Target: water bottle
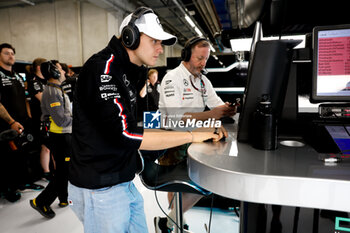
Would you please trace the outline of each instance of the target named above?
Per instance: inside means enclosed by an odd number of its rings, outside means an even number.
[[[253,147],[258,149],[265,150],[275,150],[277,147],[277,125],[276,118],[272,110],[272,106],[270,101],[268,97],[263,96],[261,101],[260,101],[256,110],[253,114],[253,128],[252,143]]]

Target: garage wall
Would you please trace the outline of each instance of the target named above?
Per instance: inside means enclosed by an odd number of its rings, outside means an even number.
[[[115,11],[108,11],[91,3],[71,0],[56,0],[55,2],[38,4],[34,6],[9,8],[0,10],[0,43],[11,43],[16,49],[16,59],[23,61],[30,62],[39,57],[43,57],[49,59],[55,59],[73,66],[80,66],[94,53],[100,50],[106,46],[111,37],[115,34],[119,37],[119,26],[127,13],[121,10]],[[161,66],[166,65],[166,57],[180,56],[181,46],[175,46],[170,48],[166,47],[163,54],[158,61],[156,66]]]

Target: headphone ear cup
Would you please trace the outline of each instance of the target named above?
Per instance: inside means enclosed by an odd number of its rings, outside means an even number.
[[[132,50],[134,50],[138,48],[140,41],[140,34],[138,29],[136,26],[128,25],[123,28],[121,35],[122,42],[124,46]]]
[[[61,75],[61,74],[57,67],[50,61],[48,64],[49,66],[48,70],[51,76],[55,79],[59,79]]]
[[[181,52],[181,56],[182,60],[187,62],[188,61],[190,60],[191,56],[191,48],[186,47],[184,48],[183,48]]]
[[[185,58],[185,51],[184,47],[181,51],[181,58],[184,62]]]
[[[61,76],[60,72],[56,67],[52,67],[51,74],[52,72],[52,77],[55,79],[59,79]]]

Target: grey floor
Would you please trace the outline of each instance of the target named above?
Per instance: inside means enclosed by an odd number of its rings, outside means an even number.
[[[82,225],[72,211],[68,208],[58,208],[58,201],[51,206],[56,213],[56,217],[50,220],[43,217],[29,206],[29,201],[38,195],[38,191],[26,191],[22,193],[22,197],[17,203],[10,203],[4,199],[0,199],[0,232],[3,233],[83,233],[83,229]],[[211,233],[239,232],[239,219],[233,212],[214,208],[211,226]],[[149,233],[154,233],[153,217],[157,216],[164,216],[156,203],[154,191],[149,190],[143,186],[138,177],[133,181],[144,198],[145,206],[145,210]],[[194,233],[206,233],[205,226],[209,221],[210,209],[203,207],[194,207],[185,214],[185,218],[190,226],[190,230]],[[157,192],[157,196],[161,206],[167,211],[167,204],[166,193],[162,192]],[[46,185],[46,181],[39,181],[38,184]]]

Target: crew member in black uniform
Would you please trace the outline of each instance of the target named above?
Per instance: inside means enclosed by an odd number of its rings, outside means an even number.
[[[65,63],[60,63],[60,64],[62,68],[65,72],[65,77],[66,77],[65,81],[62,84],[63,89],[68,96],[71,103],[73,100],[73,94],[75,87],[75,85],[77,80],[77,76],[73,70]]]
[[[15,62],[15,49],[10,44],[4,43],[0,45],[0,127],[0,132],[10,128],[17,131],[19,135],[25,132],[25,125],[28,129],[30,128],[28,112],[30,112],[27,105],[23,78],[12,69]],[[28,157],[27,152],[16,146],[15,144],[11,147],[7,144],[2,143],[0,146],[1,155],[0,182],[6,199],[13,202],[19,199],[21,195],[17,190],[18,188],[25,189],[25,188],[39,190],[43,189],[44,186],[33,184],[27,168],[26,161]]]
[[[136,83],[141,79],[144,83],[147,76],[147,70],[143,65],[154,66],[158,57],[163,51],[162,45],[173,45],[176,41],[176,37],[164,32],[157,16],[149,8],[141,7],[124,19],[120,27],[121,38],[113,36],[106,48],[91,57],[84,65],[79,75],[76,86],[73,103],[73,122],[72,141],[73,153],[71,159],[68,190],[70,206],[83,223],[85,232],[102,232],[106,233],[127,232],[148,232],[143,207],[143,199],[132,182],[141,159],[138,150],[159,150],[191,142],[199,142],[211,138],[218,140],[222,137],[222,132],[218,135],[214,134],[214,129],[200,132],[176,132],[159,130],[147,131],[137,126],[136,115]]]

